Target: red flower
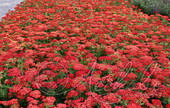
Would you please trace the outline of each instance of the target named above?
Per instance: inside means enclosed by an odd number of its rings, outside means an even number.
[[[36,18],[40,20],[44,19],[45,18],[44,15],[40,14],[39,15],[35,15],[35,19]]]
[[[70,74],[72,73],[68,74],[68,75],[70,78],[74,78],[74,74]]]
[[[73,32],[78,33],[82,30],[81,29],[77,27],[76,26],[73,30]]]
[[[112,86],[113,90],[120,88],[122,88],[126,85],[118,82],[113,82],[115,83],[111,83],[110,86],[111,88]]]
[[[105,98],[103,99],[107,100],[112,103],[116,103],[120,102],[120,99],[118,99],[117,94],[111,93],[110,93],[102,98]]]
[[[137,88],[141,90],[147,90],[147,86],[146,88],[145,84],[143,84],[139,82],[139,83],[136,84]]]
[[[44,103],[49,106],[54,104],[54,103],[56,99],[57,98],[50,96],[52,97],[47,97],[44,99],[43,100]]]
[[[133,73],[129,73],[125,79],[126,80],[133,79],[134,81],[137,77],[137,75]]]
[[[34,50],[26,50],[24,57],[25,56],[26,57],[30,57],[34,54]],[[31,60],[33,59],[29,58],[28,60],[32,62]]]
[[[9,73],[8,76],[17,76],[15,77],[21,76],[21,74],[20,70],[16,67],[13,68],[8,70]]]
[[[41,96],[41,92],[38,90],[33,90],[35,91],[31,91],[29,94],[29,96],[36,98],[40,98]]]
[[[78,96],[79,93],[77,91],[73,90],[72,89],[69,93],[68,91],[67,98],[69,98],[74,96]]]
[[[13,100],[4,101],[0,101],[0,104],[2,104],[6,106],[15,105],[13,104],[18,105],[18,99],[11,99]]]
[[[66,104],[63,104],[59,103],[58,105],[57,103],[57,108],[66,108]]]
[[[41,108],[39,106],[31,104],[29,104],[27,108]]]
[[[29,104],[33,104],[37,105],[39,101],[34,99],[30,101]]]
[[[81,92],[84,92],[86,89],[85,85],[81,85],[83,84],[79,85],[75,88]]]
[[[168,104],[167,103],[166,108],[170,108],[170,104]]]
[[[145,65],[151,65],[151,64],[153,61],[151,56],[142,56],[141,58],[140,56],[141,63]]]
[[[53,8],[49,8],[45,10],[50,13],[55,13],[57,11]]]
[[[160,81],[156,79],[152,79],[151,82],[151,86],[156,87],[160,86],[161,84],[161,82]]]
[[[35,99],[31,97],[27,97],[26,99],[28,102],[33,100]]]
[[[21,90],[22,86],[23,85],[17,84],[19,85],[14,85],[13,88],[9,88],[10,93],[11,92],[15,92],[16,93]]]
[[[158,107],[161,107],[162,105],[161,101],[158,99],[152,99],[152,104]]]
[[[114,108],[124,108],[124,106],[117,106]]]
[[[0,101],[0,104],[2,104],[6,106],[10,105],[9,104],[7,101]]]
[[[106,53],[109,54],[113,54],[115,52],[112,47],[108,47],[108,45],[105,49]]]
[[[48,82],[42,82],[41,85],[43,87],[47,87],[49,89],[56,89],[58,87],[56,82],[55,81],[52,81]]]
[[[18,96],[23,96],[27,94],[31,91],[31,88],[27,88],[25,87],[23,88],[18,92],[17,93]]]
[[[98,59],[100,60],[112,60],[114,58],[107,56],[103,56]]]
[[[127,75],[127,73],[125,72],[116,72],[115,75],[116,73],[115,77],[121,77],[122,79],[126,77]]]
[[[151,82],[151,79],[149,78],[142,78],[142,82],[145,83]]]
[[[126,106],[128,108],[143,108],[138,104],[136,103],[132,103]]]
[[[26,75],[24,76],[33,77],[39,73],[37,69],[35,68],[28,68],[30,69],[26,70],[24,74]],[[30,79],[32,79],[31,77]]]
[[[73,67],[73,69],[78,70],[85,70],[86,69],[84,65],[82,64],[75,64]]]
[[[87,74],[86,71],[77,71],[76,73],[76,77],[86,76],[85,75]]]
[[[30,58],[26,60],[24,64],[25,64],[26,67],[29,67],[30,65],[35,66],[35,65],[34,61]]]
[[[107,103],[102,103],[100,108],[113,108]]]

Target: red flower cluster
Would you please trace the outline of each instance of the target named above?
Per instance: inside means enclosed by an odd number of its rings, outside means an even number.
[[[96,107],[105,108],[161,108],[165,107],[170,108],[169,99],[170,101],[170,43],[170,27],[163,24],[157,17],[162,17],[166,20],[170,20],[167,17],[159,15],[155,16],[153,15],[149,16],[139,11],[135,11],[135,7],[127,2],[127,0],[27,0],[16,7],[14,11],[10,11],[0,22],[0,82],[0,106],[7,106],[14,108],[80,108],[92,108]],[[2,93],[6,93],[6,95],[1,96]]]

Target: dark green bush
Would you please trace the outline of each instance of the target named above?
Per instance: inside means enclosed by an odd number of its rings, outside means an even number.
[[[134,6],[138,6],[138,8],[142,9],[143,12],[150,15],[153,14],[157,13],[156,12],[156,11],[160,13],[159,14],[163,15],[168,16],[170,17],[170,1],[168,0],[131,0],[131,4],[136,5]]]

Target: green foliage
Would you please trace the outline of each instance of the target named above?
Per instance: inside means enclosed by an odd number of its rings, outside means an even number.
[[[134,6],[138,6],[138,8],[142,9],[143,12],[150,15],[153,14],[155,14],[156,11],[160,12],[158,13],[162,15],[169,16],[170,18],[170,1],[166,0],[131,0],[131,4],[136,5]]]

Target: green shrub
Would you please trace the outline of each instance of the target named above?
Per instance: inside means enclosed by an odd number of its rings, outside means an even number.
[[[156,12],[156,11],[160,12],[158,13],[162,15],[169,16],[170,18],[170,1],[168,0],[131,0],[131,4],[136,5],[134,6],[138,6],[138,8],[142,9],[143,12],[149,15],[157,13]]]

